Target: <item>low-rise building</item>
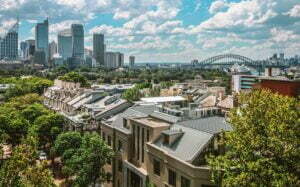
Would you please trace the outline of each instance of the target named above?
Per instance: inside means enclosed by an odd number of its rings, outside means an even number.
[[[198,112],[194,108],[180,110],[174,110],[158,105],[149,104],[143,105],[136,105],[117,115],[109,119],[100,122],[100,133],[102,137],[115,151],[116,155],[112,162],[107,165],[105,169],[111,172],[113,178],[111,183],[107,183],[103,186],[110,187],[117,187],[121,186],[126,187],[143,187],[147,184],[151,184],[158,187],[173,186],[180,186],[195,187],[208,185],[212,185],[210,171],[205,160],[205,156],[209,153],[219,153],[223,151],[218,145],[216,141],[220,138],[219,133],[223,130],[227,131],[232,130],[230,125],[225,120],[225,118],[217,116],[217,114],[211,111],[219,112],[211,108]]]

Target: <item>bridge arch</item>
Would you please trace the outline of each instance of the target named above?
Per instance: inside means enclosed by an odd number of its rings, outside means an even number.
[[[235,54],[221,54],[223,55],[219,55],[211,57],[199,62],[199,65],[205,66],[208,65],[213,65],[218,63],[216,62],[220,62],[221,64],[226,64],[226,62],[230,64],[232,64],[237,63],[251,66],[256,65],[256,62],[253,60],[247,57]],[[223,62],[220,61],[223,60],[225,60],[225,63]]]

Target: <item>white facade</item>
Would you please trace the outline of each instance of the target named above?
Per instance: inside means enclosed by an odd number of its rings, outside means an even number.
[[[123,67],[124,63],[124,54],[123,54],[119,52],[106,52],[105,55],[105,67],[110,68],[116,68]]]

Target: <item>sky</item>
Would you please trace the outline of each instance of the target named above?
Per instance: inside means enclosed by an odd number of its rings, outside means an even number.
[[[203,60],[211,56],[228,53],[233,53],[256,59],[265,59],[275,53],[283,52],[288,56],[300,55],[300,0],[0,0],[0,36],[15,23],[18,15],[20,19],[19,35],[20,41],[34,38],[34,27],[37,22],[41,22],[49,16],[50,28],[50,41],[57,41],[57,32],[69,28],[72,23],[83,23],[85,30],[85,47],[92,50],[92,33],[104,33],[107,51],[119,51],[125,53],[126,61],[129,55],[136,56],[136,62],[189,62],[193,59]]]

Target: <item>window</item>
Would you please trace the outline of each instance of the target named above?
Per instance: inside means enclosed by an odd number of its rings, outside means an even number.
[[[102,132],[102,137],[105,142],[105,132]]]
[[[164,142],[162,143],[166,144],[169,144],[169,135],[164,135]]]
[[[148,128],[147,130],[147,142],[151,141],[150,140],[150,132]]]
[[[160,175],[160,161],[159,161],[155,159],[153,159],[153,170],[154,174],[158,175],[159,177]]]
[[[128,124],[127,119],[123,119],[123,127],[128,129]]]
[[[118,151],[121,151],[122,149],[122,143],[119,139],[118,144]]]
[[[141,127],[137,126],[137,160],[141,159],[140,158],[140,128]]]
[[[132,136],[133,140],[132,144],[134,144],[132,146],[133,150],[132,151],[134,156],[135,154],[135,125],[132,125],[132,129],[133,127],[132,132]]]
[[[123,166],[122,160],[118,160],[118,171],[121,172],[122,172]]]
[[[142,129],[142,164],[144,161],[144,146],[145,140],[144,142],[145,138],[144,140],[145,137],[144,136],[145,132],[144,134],[145,129],[143,127]]]
[[[111,138],[112,137],[108,136],[108,145],[111,146]]]
[[[176,173],[173,171],[169,169],[168,172],[169,176],[168,174],[168,179],[169,185],[176,186]]]
[[[181,187],[190,187],[190,180],[182,176],[181,177]]]

